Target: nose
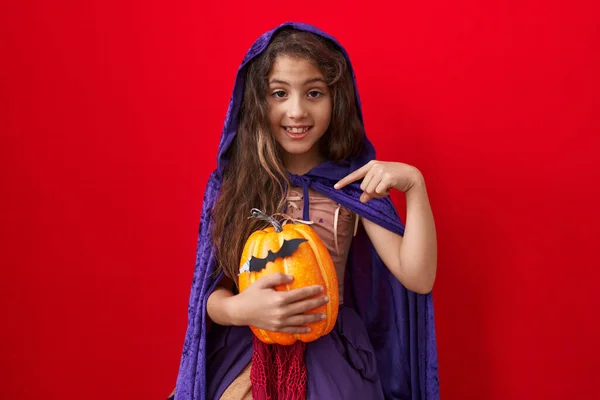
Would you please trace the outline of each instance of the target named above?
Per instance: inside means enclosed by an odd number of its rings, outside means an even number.
[[[303,98],[300,96],[292,96],[288,101],[287,116],[291,119],[300,119],[306,117],[307,113],[306,107],[303,102]]]

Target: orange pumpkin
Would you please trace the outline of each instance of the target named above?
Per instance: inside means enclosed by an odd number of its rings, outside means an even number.
[[[316,233],[309,225],[292,223],[282,226],[275,218],[267,216],[258,210],[252,209],[253,217],[268,220],[274,226],[252,233],[245,244],[240,263],[239,289],[242,293],[249,285],[261,277],[269,274],[278,273],[290,274],[295,278],[290,284],[274,287],[280,292],[313,285],[320,285],[325,289],[321,295],[329,296],[329,303],[310,311],[327,314],[325,320],[309,324],[311,331],[305,334],[292,334],[262,330],[255,327],[250,327],[259,340],[268,344],[277,343],[283,345],[290,345],[299,340],[303,342],[311,342],[331,332],[336,322],[339,304],[339,293],[337,276],[331,256],[321,240]],[[251,260],[258,261],[261,269],[249,268]]]

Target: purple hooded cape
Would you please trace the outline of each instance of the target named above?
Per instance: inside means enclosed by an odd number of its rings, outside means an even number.
[[[376,355],[379,378],[386,399],[439,400],[437,356],[432,295],[419,295],[406,289],[390,272],[380,259],[364,231],[362,230],[354,239],[348,260],[345,282],[344,305],[355,310],[364,324]],[[214,206],[222,180],[222,172],[227,162],[225,155],[236,134],[247,64],[265,49],[274,33],[285,27],[311,32],[331,40],[339,46],[349,63],[349,56],[334,38],[310,25],[298,23],[285,23],[261,36],[251,47],[240,66],[227,113],[218,154],[218,167],[210,176],[205,192],[198,241],[196,262],[188,308],[188,324],[175,392],[175,400],[207,400],[207,355],[211,353],[211,341],[207,341],[207,324],[206,301],[223,274],[215,274],[216,265],[211,240],[210,211]],[[290,175],[293,183],[307,191],[309,186],[363,217],[391,231],[403,235],[404,227],[390,198],[374,199],[365,204],[359,201],[361,191],[358,182],[338,191],[332,188],[335,182],[375,158],[374,148],[365,135],[363,152],[358,158],[339,163],[324,162],[303,176]],[[355,83],[356,97],[360,114],[360,103]],[[250,330],[246,329],[242,334],[251,335]]]

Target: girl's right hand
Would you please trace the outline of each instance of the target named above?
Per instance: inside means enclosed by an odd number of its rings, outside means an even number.
[[[231,312],[237,325],[250,325],[263,330],[296,334],[307,333],[311,330],[304,325],[325,319],[325,313],[306,313],[325,304],[330,300],[325,296],[312,297],[323,293],[323,287],[317,285],[285,291],[275,291],[276,286],[289,283],[293,280],[292,276],[276,273],[259,278],[241,293],[231,298]]]

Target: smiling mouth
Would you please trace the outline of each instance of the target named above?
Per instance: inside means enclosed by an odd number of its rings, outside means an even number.
[[[306,137],[307,137],[312,127],[310,126],[305,126],[303,127],[283,127],[284,130],[289,138],[294,141],[298,141],[302,140]]]
[[[286,131],[287,132],[293,134],[303,134],[307,132],[311,127],[310,126],[298,127],[289,127],[285,126],[283,127]]]

